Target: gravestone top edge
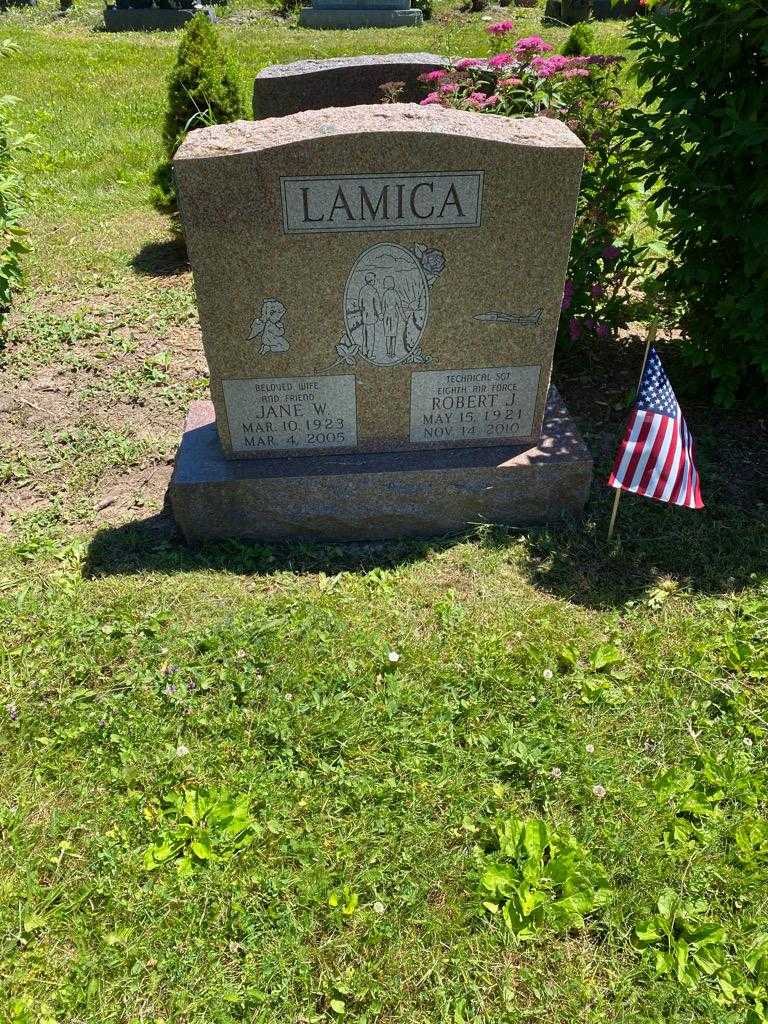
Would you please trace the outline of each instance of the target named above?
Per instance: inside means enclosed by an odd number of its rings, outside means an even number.
[[[447,58],[427,52],[408,52],[404,53],[365,55],[319,59],[304,59],[284,64],[270,65],[261,70],[256,76],[257,80],[283,78],[348,69],[375,67],[386,65],[410,65],[433,64],[437,67],[447,66]]]
[[[238,121],[191,131],[175,155],[174,166],[195,160],[251,154],[292,145],[347,135],[364,136],[407,134],[439,135],[483,142],[507,144],[529,148],[545,148],[583,152],[585,147],[573,132],[559,120],[545,117],[517,118],[449,109],[437,106],[422,107],[416,104],[399,103],[324,108],[256,121]]]

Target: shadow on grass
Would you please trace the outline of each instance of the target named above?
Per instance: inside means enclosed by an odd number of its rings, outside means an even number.
[[[165,512],[144,520],[101,530],[95,535],[89,547],[84,573],[88,578],[154,572],[169,574],[207,570],[242,575],[270,575],[278,572],[313,573],[367,572],[377,568],[392,568],[420,560],[431,552],[443,550],[465,538],[389,542],[333,544],[316,542],[270,543],[230,540],[189,547],[176,530],[172,516]]]
[[[131,264],[134,270],[138,273],[146,276],[165,277],[178,275],[189,270],[189,263],[186,247],[183,241],[179,239],[172,239],[161,242],[147,242],[132,259]]]
[[[365,572],[378,568],[390,569],[420,561],[433,554],[470,540],[484,550],[509,551],[521,571],[538,590],[578,605],[599,609],[618,607],[642,596],[660,580],[671,579],[693,594],[735,593],[768,577],[768,532],[764,518],[715,504],[703,512],[672,508],[629,495],[623,497],[616,536],[610,546],[605,539],[612,495],[598,483],[585,520],[558,527],[521,530],[493,526],[481,527],[460,536],[421,540],[353,544],[217,542],[190,549],[176,532],[172,518],[166,514],[98,532],[90,545],[84,573],[89,578],[157,572],[165,574],[206,571],[246,575]],[[520,537],[525,539],[525,557],[520,557]]]
[[[622,495],[617,530],[611,545],[606,538],[613,493],[598,483],[597,487],[605,493],[591,503],[591,515],[581,529],[555,533],[544,529],[528,535],[527,557],[523,570],[536,589],[581,606],[599,609],[614,608],[642,597],[659,581],[670,579],[689,592],[701,594],[734,593],[768,578],[768,532],[765,519],[712,503],[703,511],[673,508],[631,495]]]

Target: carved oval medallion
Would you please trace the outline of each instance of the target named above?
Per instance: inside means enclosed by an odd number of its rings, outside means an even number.
[[[374,365],[383,366],[425,361],[420,349],[420,341],[429,315],[429,289],[427,276],[418,256],[402,246],[391,243],[377,243],[364,250],[349,273],[344,296],[344,314],[348,349]]]

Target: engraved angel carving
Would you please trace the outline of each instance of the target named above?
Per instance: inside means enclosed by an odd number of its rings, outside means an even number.
[[[251,341],[261,337],[260,354],[285,352],[289,350],[289,344],[286,334],[286,327],[284,321],[286,310],[285,306],[277,299],[271,298],[263,301],[260,317],[254,320],[247,340]]]

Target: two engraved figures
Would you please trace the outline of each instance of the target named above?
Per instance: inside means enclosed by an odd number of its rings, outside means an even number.
[[[441,252],[417,244],[413,250],[391,243],[378,243],[365,249],[352,268],[346,285],[344,297],[344,319],[346,332],[337,346],[337,354],[344,362],[352,363],[357,356],[379,367],[407,362],[418,363],[426,361],[419,344],[429,315],[429,290],[446,263]]]

